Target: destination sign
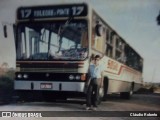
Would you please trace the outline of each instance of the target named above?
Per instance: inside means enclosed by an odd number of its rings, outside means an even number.
[[[17,19],[20,20],[33,19],[44,18],[48,18],[63,17],[82,16],[86,16],[87,14],[87,5],[85,4],[75,4],[71,5],[60,5],[50,6],[46,6],[30,7],[20,7],[17,12]]]

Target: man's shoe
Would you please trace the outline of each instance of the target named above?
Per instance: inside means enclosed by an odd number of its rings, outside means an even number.
[[[86,107],[86,110],[91,110],[91,108],[90,107]]]
[[[95,111],[97,110],[97,107],[93,107],[92,110]]]

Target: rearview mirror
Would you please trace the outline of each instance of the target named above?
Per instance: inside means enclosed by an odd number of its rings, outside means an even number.
[[[103,27],[102,26],[99,22],[98,20],[95,27],[95,31],[96,35],[100,37],[101,36],[102,36]]]

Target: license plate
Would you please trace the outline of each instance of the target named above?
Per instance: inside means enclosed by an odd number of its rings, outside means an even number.
[[[40,89],[52,89],[52,83],[41,83],[40,87],[42,88]]]

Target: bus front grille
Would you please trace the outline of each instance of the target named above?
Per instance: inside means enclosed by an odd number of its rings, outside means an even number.
[[[78,71],[77,67],[76,69],[72,68],[20,68],[20,71],[23,72],[49,72],[62,73],[77,73]]]

